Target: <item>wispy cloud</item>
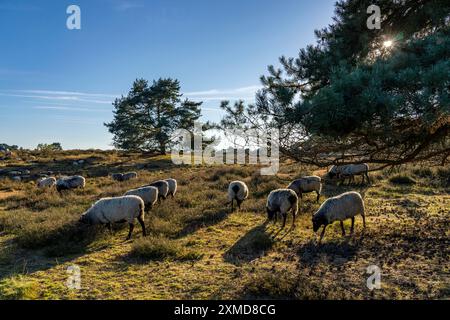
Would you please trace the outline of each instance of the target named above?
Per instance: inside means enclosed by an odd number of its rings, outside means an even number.
[[[4,90],[0,92],[0,96],[14,97],[34,99],[38,100],[59,101],[63,101],[77,103],[81,102],[99,104],[111,104],[112,102],[119,95],[104,94],[62,91],[38,90]]]
[[[34,106],[31,108],[41,110],[60,111],[79,112],[110,112],[110,110],[104,109],[87,108],[83,108],[67,106],[59,106],[55,105],[57,106]]]
[[[125,11],[144,7],[145,6],[141,3],[133,1],[126,1],[122,0],[114,6],[114,9],[118,11]]]
[[[209,101],[232,100],[241,100],[250,101],[254,100],[256,92],[262,88],[262,86],[255,85],[249,86],[231,89],[225,90],[214,89],[205,91],[186,92],[184,95],[192,99],[204,101]]]

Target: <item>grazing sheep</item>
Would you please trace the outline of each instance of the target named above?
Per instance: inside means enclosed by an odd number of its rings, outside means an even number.
[[[349,184],[353,182],[354,182],[354,176],[359,175],[363,176],[362,177],[362,182],[360,183],[364,183],[366,178],[367,178],[367,182],[370,183],[370,179],[368,174],[369,168],[368,164],[364,163],[360,164],[351,164],[347,165],[342,169],[339,176],[344,179],[344,182],[347,177],[349,180]]]
[[[138,220],[142,228],[143,236],[146,236],[145,224],[144,223],[145,207],[144,202],[140,197],[133,195],[127,195],[127,196],[111,198],[103,198],[98,201],[80,217],[80,222],[91,225],[102,224],[106,224],[111,229],[113,223],[129,222],[129,232],[127,238],[128,241],[131,237],[136,219]]]
[[[361,196],[358,192],[351,191],[328,199],[323,203],[315,214],[314,213],[312,220],[314,233],[323,225],[324,226],[320,237],[319,243],[320,243],[325,233],[326,226],[336,221],[340,221],[343,236],[345,235],[345,231],[343,223],[344,220],[351,218],[352,222],[351,227],[351,234],[353,234],[355,217],[356,215],[361,214],[363,221],[364,228],[366,227],[365,218],[365,209],[363,200]]]
[[[171,195],[173,199],[177,191],[177,180],[170,178],[169,179],[165,179],[169,186],[168,195]]]
[[[58,179],[56,183],[56,188],[58,192],[60,192],[64,190],[68,190],[78,188],[84,188],[86,183],[86,181],[84,177],[80,176],[72,176],[70,177],[66,177]]]
[[[136,179],[138,176],[139,175],[135,172],[127,172],[129,173],[124,173],[122,178],[123,180],[121,181],[127,181],[132,179]]]
[[[302,199],[302,197],[303,193],[316,192],[317,196],[317,200],[315,201],[319,202],[322,186],[321,182],[321,178],[317,176],[306,176],[291,182],[287,188],[292,190],[295,191],[298,196]]]
[[[111,175],[111,178],[116,181],[123,181],[123,174],[121,173],[115,173]]]
[[[294,190],[288,189],[278,189],[272,191],[269,195],[267,201],[266,207],[269,220],[273,220],[276,222],[278,214],[281,214],[283,217],[283,222],[282,229],[285,227],[287,215],[290,209],[292,211],[293,217],[292,226],[293,229],[295,225],[295,218],[297,214],[298,210],[298,197]]]
[[[50,177],[48,178],[43,178],[39,180],[38,179],[37,187],[42,189],[43,188],[50,188],[56,185],[56,179],[54,177]]]
[[[248,197],[249,192],[248,188],[244,182],[240,181],[234,181],[230,183],[228,190],[228,199],[230,203],[231,201],[231,209],[233,212],[234,208],[233,203],[235,199],[236,200],[239,210],[241,209],[241,205],[244,200]]]
[[[169,192],[169,184],[167,181],[163,180],[158,180],[148,185],[142,186],[145,187],[150,187],[148,186],[156,187],[158,190],[158,202],[161,202],[161,199],[165,200]]]
[[[130,195],[132,195],[139,196],[144,202],[147,212],[150,211],[154,204],[157,202],[158,198],[158,189],[155,187],[142,187],[144,188],[133,189],[128,191],[124,194],[125,196]]]

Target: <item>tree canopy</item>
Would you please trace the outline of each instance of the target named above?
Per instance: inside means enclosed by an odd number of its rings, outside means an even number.
[[[176,129],[182,128],[188,130],[192,129],[195,121],[200,118],[201,114],[200,106],[203,102],[196,102],[186,99],[182,100],[179,81],[170,78],[164,79],[160,78],[149,85],[147,80],[142,79],[137,79],[134,83],[128,95],[115,100],[114,104],[114,118],[112,122],[104,124],[113,135],[113,142],[114,146],[123,150],[140,151],[150,151],[165,154],[172,144],[171,137],[172,132]]]
[[[378,163],[382,166],[401,164],[410,161],[424,159],[445,161],[450,154],[449,132],[450,128],[450,2],[438,0],[371,1],[365,0],[337,1],[332,25],[315,32],[317,43],[300,50],[296,58],[280,57],[281,69],[269,66],[269,75],[261,77],[264,88],[257,94],[256,103],[242,108],[224,106],[227,113],[225,120],[245,118],[245,126],[264,130],[271,126],[280,129],[280,151],[299,161],[323,166],[338,162],[368,162]],[[381,8],[381,29],[370,30],[367,26],[367,8],[374,4]]]

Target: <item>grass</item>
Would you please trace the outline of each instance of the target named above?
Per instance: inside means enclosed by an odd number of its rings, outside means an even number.
[[[201,253],[191,250],[187,249],[182,246],[176,241],[161,237],[146,237],[137,240],[133,243],[130,254],[131,256],[147,260],[178,260],[182,261],[191,260],[197,260],[201,259],[203,255]]]
[[[357,216],[354,236],[342,237],[338,223],[329,227],[321,246],[311,228],[311,216],[318,208],[314,195],[308,194],[301,203],[295,229],[289,232],[290,216],[285,230],[279,231],[280,225],[266,224],[265,201],[270,190],[286,186],[291,179],[318,172],[318,168],[283,162],[279,175],[274,177],[260,176],[258,168],[250,166],[173,166],[167,157],[88,150],[64,152],[48,155],[20,153],[21,160],[13,159],[0,163],[0,170],[26,168],[34,175],[44,171],[85,174],[88,183],[85,189],[62,194],[49,190],[38,190],[32,181],[17,183],[0,178],[0,299],[195,299],[277,298],[286,299],[448,299],[449,213],[449,167],[430,168],[422,164],[403,167],[394,172],[385,171],[371,173],[372,185],[324,185],[321,203],[327,198],[349,190],[356,190],[364,195],[367,212],[367,228],[363,233],[361,219]],[[149,236],[143,237],[138,223],[131,241],[125,241],[128,230],[126,225],[115,225],[112,234],[104,227],[91,227],[78,224],[78,218],[93,202],[102,197],[122,195],[129,189],[163,178],[175,177],[180,185],[177,195],[154,207],[144,219]],[[250,188],[250,196],[243,204],[241,210],[232,212],[226,204],[226,190],[231,180],[244,180]],[[367,289],[365,270],[372,263],[383,269],[382,290],[372,292]],[[73,265],[80,266],[83,289],[72,291],[66,287],[67,268]],[[138,171],[139,179],[122,183],[111,181],[109,172]],[[87,164],[74,168],[72,161],[85,158]],[[397,183],[405,177],[415,180],[414,184]]]
[[[399,174],[389,178],[389,181],[394,184],[408,185],[412,185],[417,183],[417,181],[411,177],[407,175],[403,175]]]

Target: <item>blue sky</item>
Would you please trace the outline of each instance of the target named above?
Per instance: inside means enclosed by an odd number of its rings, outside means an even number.
[[[314,42],[313,30],[330,24],[335,0],[307,1],[303,0],[128,0],[0,0],[0,143],[16,144],[31,149],[39,143],[61,142],[65,149],[80,148],[111,148],[111,136],[102,124],[112,119],[112,102],[115,97],[127,93],[134,79],[141,77],[151,80],[161,77],[172,77],[180,80],[184,94],[191,99],[203,101],[203,120],[219,121],[221,113],[218,106],[223,99],[233,100],[240,99],[251,101],[259,85],[259,76],[266,73],[267,64],[276,64],[280,55],[295,56],[300,48]],[[68,30],[66,8],[74,3],[81,8],[81,30]]]

